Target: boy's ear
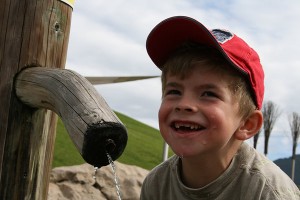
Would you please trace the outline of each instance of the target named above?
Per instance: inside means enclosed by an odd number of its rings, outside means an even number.
[[[235,138],[239,140],[246,140],[257,134],[261,127],[263,122],[263,116],[261,111],[260,110],[256,110],[248,116],[242,123],[239,128],[235,133]]]

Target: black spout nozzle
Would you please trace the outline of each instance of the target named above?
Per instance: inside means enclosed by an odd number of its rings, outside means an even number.
[[[114,141],[115,140],[109,139],[107,139],[106,142],[105,146],[106,152],[110,154],[112,152],[113,152],[116,147],[116,145]]]
[[[116,160],[123,152],[126,146],[128,137],[127,132],[125,128],[122,123],[116,123],[106,122],[104,123],[96,124],[90,127],[87,131],[84,138],[84,142],[82,150],[82,156],[85,161],[90,164],[96,167],[107,166],[109,163],[107,156],[107,152],[111,156],[112,160]]]

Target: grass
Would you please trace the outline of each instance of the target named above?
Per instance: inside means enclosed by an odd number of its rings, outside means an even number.
[[[128,134],[128,142],[124,152],[118,161],[125,164],[135,165],[149,170],[161,162],[162,158],[163,148],[163,141],[158,130],[140,122],[131,118],[120,113],[116,112],[116,114],[126,127]],[[59,118],[57,126],[57,132],[55,144],[54,155],[52,167],[64,166],[68,166],[81,164],[85,162],[77,150],[70,138],[61,120]],[[170,151],[169,155],[173,153]]]
[[[53,158],[52,167],[64,166],[68,166],[82,164],[85,162],[76,148],[68,134],[61,120],[62,119],[59,119],[57,125],[57,130],[55,142],[54,153]]]

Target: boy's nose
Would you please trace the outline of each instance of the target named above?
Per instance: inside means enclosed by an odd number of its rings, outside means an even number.
[[[196,112],[198,109],[196,103],[192,100],[188,98],[182,98],[178,103],[175,108],[175,111],[179,111],[192,112]]]

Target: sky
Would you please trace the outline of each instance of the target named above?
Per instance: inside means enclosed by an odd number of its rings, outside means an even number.
[[[248,44],[258,52],[265,71],[265,101],[272,101],[278,106],[281,114],[276,122],[269,141],[269,152],[267,156],[272,160],[280,158],[290,157],[292,153],[292,142],[288,118],[292,112],[300,112],[300,86],[299,82],[300,74],[300,28],[299,24],[300,18],[300,0],[264,0],[260,1],[246,0],[225,0],[221,1],[203,0],[199,1],[195,0],[116,0],[112,1],[96,0],[76,0],[73,9],[66,67],[79,73],[84,76],[159,76],[160,72],[147,55],[145,44],[147,36],[154,26],[163,20],[171,16],[182,15],[193,17],[205,25],[208,29],[220,28],[229,30],[245,40]],[[94,86],[112,109],[136,119],[153,127],[158,128],[157,114],[161,100],[161,86],[160,77],[132,82],[98,85]],[[263,152],[264,142],[263,133],[258,141],[258,151]],[[296,152],[300,155],[300,144]],[[247,142],[252,145],[252,138]]]

